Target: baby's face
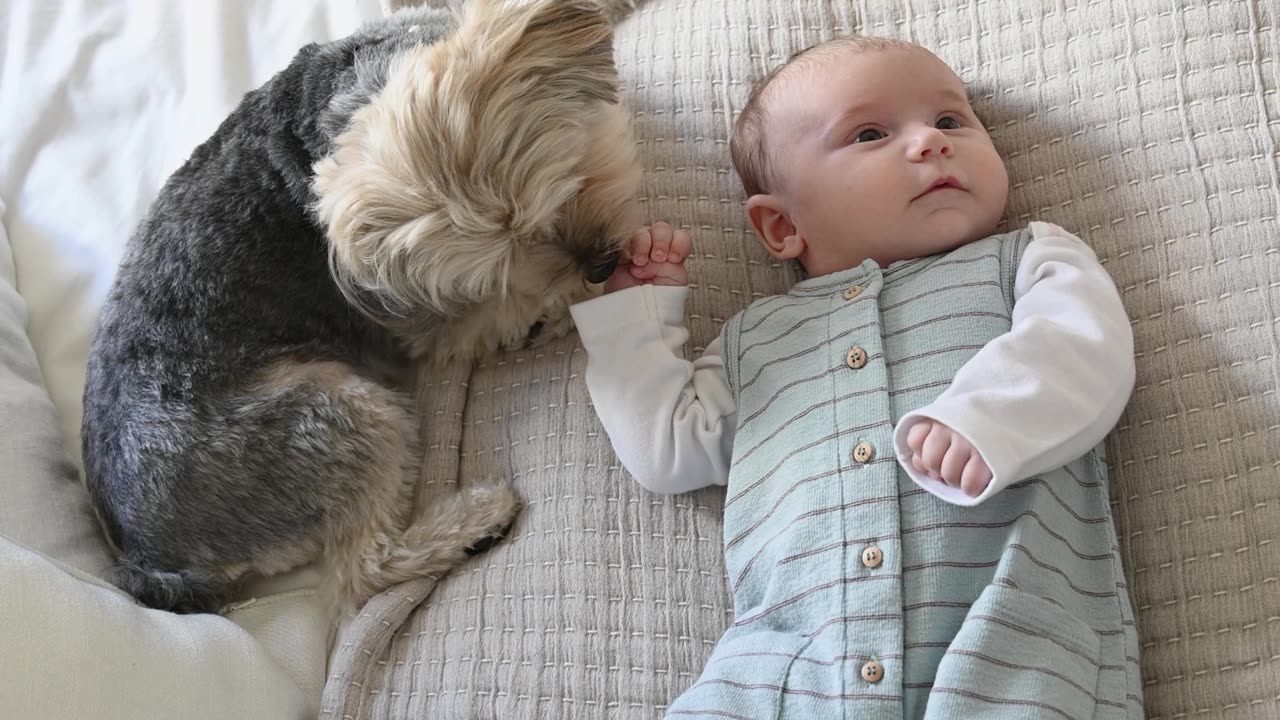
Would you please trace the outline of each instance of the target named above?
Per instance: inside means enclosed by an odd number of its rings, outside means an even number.
[[[807,248],[800,259],[812,277],[853,267],[870,257],[883,267],[895,261],[939,253],[992,234],[1004,211],[1008,190],[1007,170],[970,106],[961,80],[940,60],[923,49],[891,48],[879,50],[845,50],[795,67],[768,100],[769,151],[775,169],[779,195]]]

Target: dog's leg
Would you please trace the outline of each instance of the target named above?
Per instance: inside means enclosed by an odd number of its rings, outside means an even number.
[[[409,526],[402,531],[387,527],[393,517],[369,516],[367,524],[357,529],[347,543],[335,549],[334,560],[343,586],[341,590],[345,599],[358,607],[374,595],[401,582],[422,577],[437,579],[469,557],[487,549],[504,537],[509,530],[519,509],[519,500],[509,484],[496,483],[465,488],[432,501],[411,519]]]
[[[480,548],[503,537],[513,522],[520,503],[508,484],[482,485],[463,489],[415,508],[415,492],[420,466],[419,426],[405,395],[363,378],[338,363],[281,363],[273,369],[269,384],[286,386],[310,383],[324,390],[324,399],[341,408],[350,422],[332,428],[337,442],[330,448],[329,477],[317,478],[317,485],[347,488],[336,494],[347,499],[332,506],[325,539],[326,555],[334,570],[337,604],[357,608],[374,595],[394,585],[418,577],[440,577]]]
[[[418,577],[438,578],[469,556],[506,535],[520,506],[513,489],[505,483],[466,488],[416,508],[414,494],[419,474],[418,424],[404,395],[357,375],[339,363],[280,363],[269,374],[268,385],[280,388],[315,387],[325,394],[315,402],[341,408],[348,422],[331,423],[335,442],[329,448],[310,448],[312,453],[328,454],[326,476],[316,477],[316,486],[333,488],[329,517],[324,526],[326,555],[334,571],[337,605],[358,607],[374,595],[394,585]],[[283,567],[267,565],[281,556],[278,551],[254,568],[260,572],[280,572]]]
[[[357,375],[348,365],[337,362],[278,361],[239,388],[206,394],[197,404],[184,404],[180,398],[155,403],[150,392],[137,391],[120,410],[120,431],[98,450],[100,465],[132,477],[114,482],[106,475],[101,499],[112,506],[123,556],[117,569],[121,585],[149,606],[185,612],[214,612],[233,595],[242,577],[277,574],[317,559],[334,533],[361,523],[361,516],[379,508],[384,515],[397,512],[399,525],[406,523],[412,496],[402,464],[414,454],[406,399],[382,385]]]
[[[117,500],[129,523],[122,531],[125,553],[118,566],[121,584],[150,606],[186,612],[216,611],[244,577],[277,574],[312,561],[325,552],[335,571],[334,602],[348,606],[415,575],[440,575],[466,556],[468,549],[505,532],[513,520],[517,503],[510,487],[476,488],[434,502],[418,512],[414,509],[418,462],[418,427],[406,396],[359,374],[345,363],[281,361],[266,370],[252,385],[204,410],[186,412],[185,431],[154,440],[132,438],[136,448],[164,448],[163,452],[147,450],[152,483],[164,489]]]

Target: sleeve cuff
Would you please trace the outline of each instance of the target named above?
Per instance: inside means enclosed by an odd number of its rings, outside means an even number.
[[[639,325],[656,322],[660,327],[681,326],[684,321],[684,308],[689,289],[685,287],[642,285],[611,293],[571,306],[570,311],[580,336],[585,344],[597,342]]]
[[[900,420],[894,431],[894,448],[898,464],[919,487],[950,504],[967,507],[975,506],[982,503],[1001,490],[1007,483],[1005,476],[992,460],[992,455],[983,448],[981,442],[962,432],[945,419],[932,416],[926,409],[909,413]],[[945,424],[966,437],[987,463],[992,472],[992,477],[986,488],[977,496],[969,496],[959,488],[931,478],[917,471],[912,464],[913,453],[907,443],[908,434],[912,426],[923,420],[931,420]]]

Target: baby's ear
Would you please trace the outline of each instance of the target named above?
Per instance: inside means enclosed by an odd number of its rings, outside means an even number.
[[[790,260],[798,258],[805,249],[805,241],[798,233],[783,204],[777,196],[769,194],[757,194],[747,200],[746,207],[748,218],[754,230],[770,254],[781,260]]]

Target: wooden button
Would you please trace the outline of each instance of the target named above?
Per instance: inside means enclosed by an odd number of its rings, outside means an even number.
[[[853,451],[853,458],[859,463],[867,463],[875,456],[874,448],[870,443],[864,442],[860,442],[855,447]]]
[[[861,559],[865,567],[874,569],[880,566],[883,560],[883,551],[875,545],[866,547],[862,552]]]
[[[847,352],[846,361],[849,367],[853,369],[860,369],[865,366],[867,359],[867,355],[865,351],[858,347],[854,347]]]
[[[844,299],[851,300],[859,296],[863,292],[863,287],[859,285],[854,285],[845,289],[843,295]]]
[[[864,680],[870,683],[877,683],[883,679],[884,673],[883,666],[878,661],[872,660],[864,664],[861,669],[861,675]]]

